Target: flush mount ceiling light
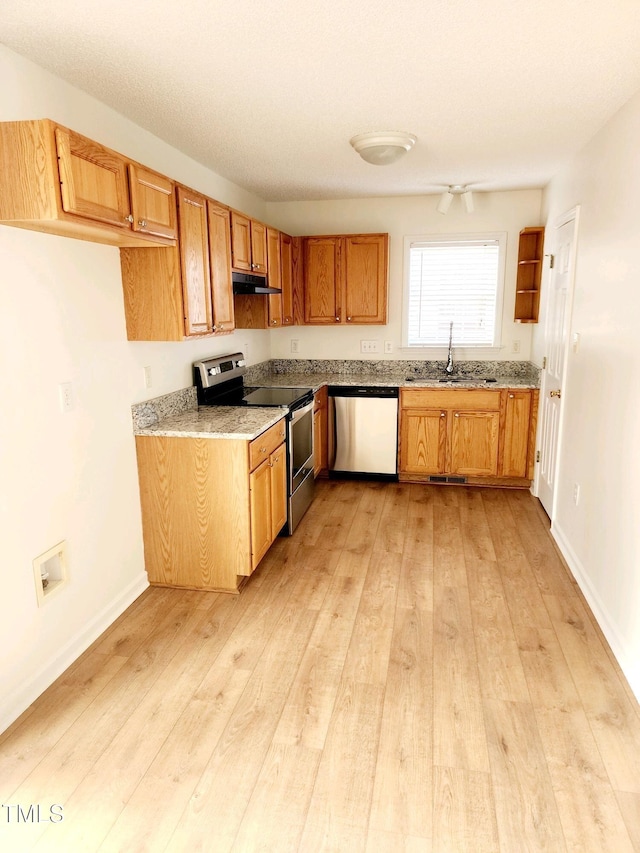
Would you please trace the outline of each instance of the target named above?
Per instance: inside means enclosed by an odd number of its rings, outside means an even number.
[[[474,210],[474,205],[472,192],[467,186],[459,185],[451,185],[442,193],[436,210],[443,215],[447,213],[451,205],[453,199],[455,195],[461,195],[467,213],[472,213]]]
[[[386,132],[374,132],[359,134],[350,139],[350,143],[355,150],[366,162],[376,165],[388,165],[395,162],[412,148],[416,141],[416,137],[410,133],[391,131]]]

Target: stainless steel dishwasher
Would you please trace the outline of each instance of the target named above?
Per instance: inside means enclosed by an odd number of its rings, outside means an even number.
[[[329,406],[329,473],[334,475],[369,476],[381,479],[397,480],[398,422],[398,388],[366,386],[329,386],[328,392]]]

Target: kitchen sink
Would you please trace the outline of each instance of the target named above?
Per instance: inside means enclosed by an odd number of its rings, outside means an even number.
[[[436,381],[440,383],[466,383],[470,382],[493,383],[497,382],[497,378],[487,378],[467,376],[440,377],[407,376],[404,381],[410,382],[429,381],[431,382]]]

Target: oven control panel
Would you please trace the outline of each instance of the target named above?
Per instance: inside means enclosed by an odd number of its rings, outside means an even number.
[[[202,388],[208,388],[235,378],[243,376],[246,371],[246,361],[243,353],[240,352],[229,355],[213,357],[196,362],[192,366]]]

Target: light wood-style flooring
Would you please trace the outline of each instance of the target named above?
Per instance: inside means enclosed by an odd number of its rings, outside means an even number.
[[[622,853],[640,849],[640,714],[636,703],[582,597],[555,550],[536,502],[527,492],[433,486],[325,481],[319,484],[318,497],[292,539],[279,538],[240,596],[150,588],[0,739],[0,849],[9,853],[30,849],[70,853],[155,851],[337,851],[341,853],[579,851]],[[15,804],[39,804],[44,819],[52,803],[64,806],[62,823],[16,823]]]

